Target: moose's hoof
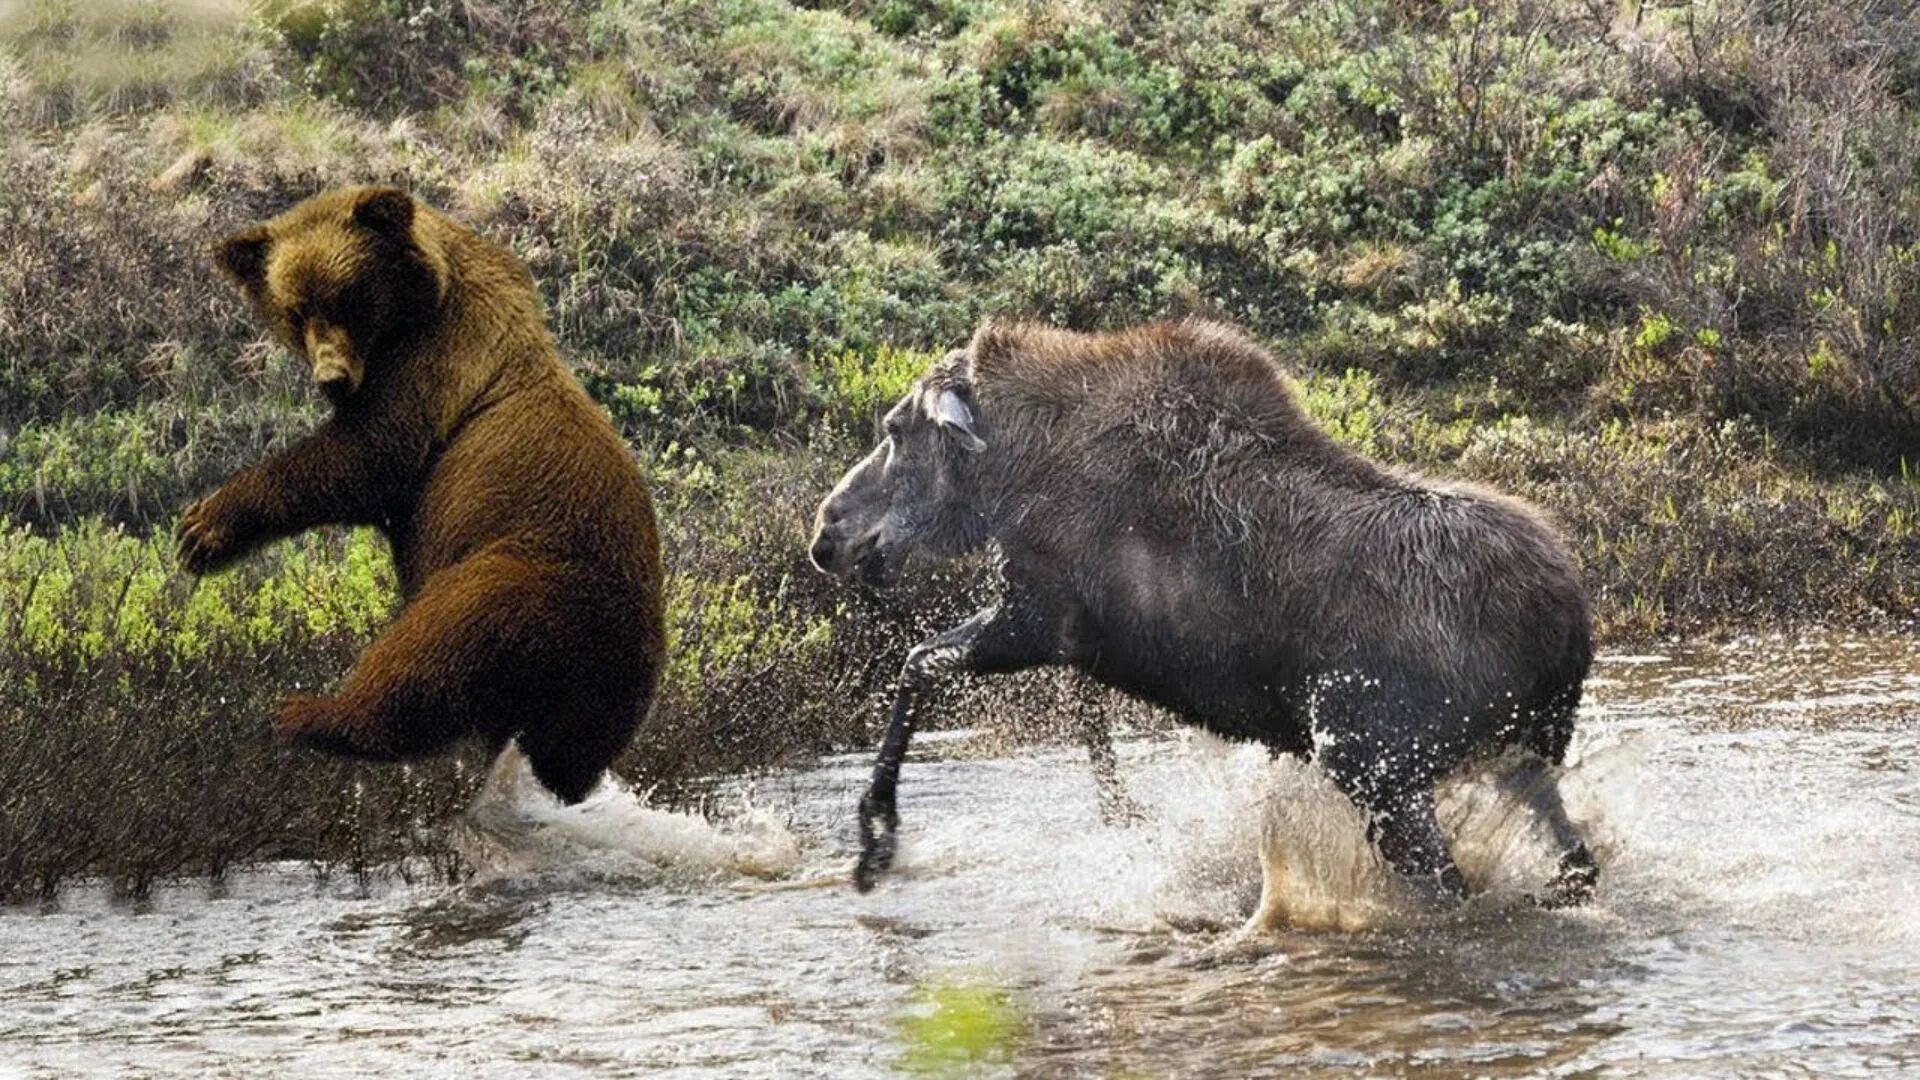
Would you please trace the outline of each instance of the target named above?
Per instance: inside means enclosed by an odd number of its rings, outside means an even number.
[[[1598,881],[1598,867],[1589,850],[1582,844],[1568,852],[1560,859],[1558,871],[1543,894],[1534,898],[1536,904],[1542,908],[1557,909],[1583,906],[1592,900]]]
[[[875,853],[863,853],[853,870],[852,881],[857,891],[864,894],[872,891],[876,884],[879,875],[886,867],[886,860]]]
[[[870,838],[865,844],[853,873],[853,882],[857,890],[862,893],[871,892],[879,876],[891,866],[895,848],[891,831],[882,835]]]
[[[891,802],[877,806],[871,795],[863,798],[860,807],[860,824],[862,851],[853,873],[853,883],[861,894],[871,891],[880,875],[891,866],[895,850],[894,839],[898,824],[897,814]]]
[[[1145,807],[1129,795],[1123,794],[1116,794],[1109,796],[1103,795],[1099,804],[1102,824],[1111,827],[1132,827],[1144,824],[1150,817]]]

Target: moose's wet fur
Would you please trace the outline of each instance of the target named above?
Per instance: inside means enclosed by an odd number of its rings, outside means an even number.
[[[875,777],[861,810],[864,849],[855,880],[864,890],[891,861],[897,777],[921,689],[950,672],[999,672],[1066,664],[1209,730],[1315,758],[1370,817],[1370,835],[1390,866],[1441,895],[1465,896],[1466,886],[1434,821],[1432,785],[1469,756],[1516,744],[1557,765],[1565,754],[1591,652],[1588,605],[1571,558],[1551,527],[1527,504],[1477,487],[1437,482],[1383,467],[1338,444],[1307,417],[1291,384],[1269,353],[1225,326],[1191,320],[1096,335],[992,322],[929,371],[886,417],[886,438],[821,504],[811,557],[823,571],[886,583],[912,551],[947,557],[993,543],[1003,557],[1004,596],[994,605],[914,648],[905,663]],[[1561,872],[1546,900],[1572,904],[1588,897],[1598,872],[1549,783],[1531,800],[1562,845]]]

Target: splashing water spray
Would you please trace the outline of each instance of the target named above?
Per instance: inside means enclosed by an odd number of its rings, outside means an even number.
[[[553,872],[701,881],[727,877],[772,878],[792,872],[801,859],[797,837],[772,814],[748,804],[722,826],[696,813],[658,809],[609,771],[588,798],[574,806],[564,806],[538,783],[518,747],[510,743],[494,762],[484,784],[457,824],[455,841],[482,881]]]

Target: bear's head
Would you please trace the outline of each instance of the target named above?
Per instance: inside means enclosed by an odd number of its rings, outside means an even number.
[[[336,407],[356,395],[368,381],[377,379],[410,338],[434,324],[450,284],[445,254],[424,227],[422,211],[410,193],[395,188],[369,187],[333,191],[309,198],[274,219],[226,238],[215,251],[218,264],[252,302],[270,329],[309,365],[316,383]]]

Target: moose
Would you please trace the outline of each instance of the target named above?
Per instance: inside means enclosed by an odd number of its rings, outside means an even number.
[[[1381,465],[1342,445],[1314,423],[1275,357],[1231,327],[1190,319],[1093,334],[992,320],[926,372],[884,418],[884,438],[820,504],[809,557],[821,571],[880,587],[896,579],[910,553],[949,559],[990,545],[999,552],[999,598],[969,619],[911,648],[898,679],[876,768],[858,813],[862,848],[853,881],[865,892],[892,863],[898,826],[897,784],[923,694],[942,678],[1064,665],[1215,733],[1313,759],[1365,815],[1370,841],[1387,864],[1433,903],[1464,899],[1469,891],[1436,820],[1433,785],[1469,758],[1518,751],[1506,781],[1550,830],[1559,850],[1556,874],[1538,901],[1554,906],[1586,902],[1599,879],[1596,861],[1566,812],[1548,766],[1563,762],[1592,653],[1589,606],[1570,553],[1539,513],[1518,500],[1464,483],[1437,482]]]

